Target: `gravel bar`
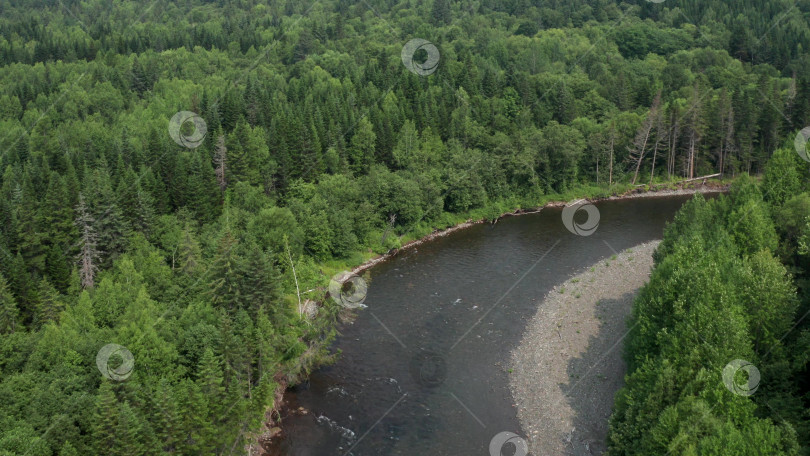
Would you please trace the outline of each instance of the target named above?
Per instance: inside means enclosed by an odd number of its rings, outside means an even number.
[[[628,331],[626,320],[631,311],[633,300],[639,290],[648,280],[653,263],[652,254],[660,241],[651,241],[626,250],[610,258],[606,258],[551,290],[526,328],[521,343],[513,352],[510,361],[510,388],[516,403],[519,418],[533,456],[558,455],[601,455],[607,452],[608,419],[612,411],[614,396],[624,383],[625,365],[622,359],[623,341]]]

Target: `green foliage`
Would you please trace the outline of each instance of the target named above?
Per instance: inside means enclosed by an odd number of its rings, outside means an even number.
[[[0,334],[8,334],[14,332],[20,323],[19,320],[19,310],[15,299],[8,286],[6,279],[0,273]]]
[[[795,151],[786,149],[777,149],[767,164],[763,178],[762,187],[766,200],[773,202],[776,206],[780,205],[800,192],[801,188],[799,163],[797,162],[798,157]]]
[[[294,382],[328,357],[324,348],[335,335],[336,308],[325,304],[312,321],[299,314],[296,292],[318,301],[334,264],[354,263],[470,217],[487,217],[561,196],[609,195],[628,182],[636,169],[653,183],[718,172],[731,176],[764,171],[763,187],[739,178],[729,198],[710,204],[698,197],[677,216],[659,250],[650,288],[661,287],[660,297],[647,292],[632,345],[662,358],[686,330],[671,318],[702,311],[692,324],[714,321],[743,345],[788,357],[795,340],[776,342],[791,312],[807,309],[803,284],[796,299],[775,253],[801,286],[810,256],[805,169],[785,144],[810,122],[810,41],[805,6],[774,0],[761,5],[691,0],[674,5],[574,1],[390,2],[293,1],[163,2],[146,10],[140,2],[45,2],[18,0],[4,3],[0,26],[0,375],[0,453],[17,455],[132,454],[221,454],[239,446],[243,419],[254,428],[274,399],[275,379]],[[789,427],[754,420],[729,422],[696,416],[710,401],[669,404],[664,424],[652,424],[656,404],[640,412],[656,453],[673,434],[685,436],[673,449],[711,453],[725,447],[748,452],[736,439],[745,422],[767,450],[790,447]],[[100,347],[113,342],[129,347],[136,359],[133,376],[115,385],[97,373],[93,360]],[[431,76],[415,76],[400,64],[402,42],[411,37],[430,39],[441,52],[439,69]],[[167,133],[168,120],[179,110],[196,111],[209,131],[197,148],[178,146]],[[771,366],[786,379],[808,362],[798,355]],[[672,364],[671,373],[692,372],[706,348]],[[749,341],[737,326],[746,314],[758,316]],[[683,264],[712,251],[719,261]],[[786,387],[777,399],[791,405],[793,391]],[[737,306],[727,315],[717,314],[733,297]],[[648,378],[669,385],[650,364]],[[758,287],[760,274],[773,282],[773,289]],[[737,287],[710,288],[733,279]]]
[[[656,267],[634,303],[625,355],[629,367],[625,386],[617,393],[615,407],[610,423],[609,446],[611,454],[675,454],[756,455],[761,454],[800,455],[810,443],[801,431],[807,429],[808,421],[802,396],[807,358],[792,355],[806,347],[805,331],[793,331],[800,322],[796,282],[772,252],[777,240],[768,202],[763,202],[756,184],[744,179],[735,185],[729,196],[708,202],[698,195],[684,205],[668,228],[655,256]],[[746,359],[763,374],[758,390],[750,397],[734,395],[723,382],[723,368],[734,359]],[[784,205],[790,211],[801,210],[801,198]]]

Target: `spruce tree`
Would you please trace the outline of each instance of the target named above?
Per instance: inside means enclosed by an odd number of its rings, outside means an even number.
[[[74,240],[77,233],[73,223],[74,217],[73,207],[70,203],[70,193],[64,179],[59,176],[56,172],[52,172],[50,177],[48,188],[39,210],[39,225],[44,231],[48,243],[52,246],[58,244],[68,245]]]
[[[450,8],[450,0],[433,0],[433,10],[430,15],[433,25],[445,25],[449,24],[452,17],[452,11]]]
[[[224,392],[222,368],[218,358],[210,347],[206,347],[201,359],[198,367],[197,382],[201,392],[207,399],[209,403],[209,413],[211,414],[212,424],[216,424],[216,420],[221,419],[220,415],[223,411],[223,406]]]
[[[68,441],[66,441],[62,446],[58,454],[58,456],[79,456],[79,453],[73,445]]]
[[[145,436],[141,435],[144,427],[142,422],[128,402],[124,402],[118,405],[117,415],[117,425],[115,429],[116,439],[115,447],[108,448],[106,454],[113,456],[125,456],[142,455],[146,452],[142,440]]]
[[[209,270],[210,280],[209,284],[211,300],[216,307],[222,308],[230,312],[240,308],[244,298],[241,293],[239,272],[241,259],[235,251],[237,241],[229,230],[221,236],[217,249],[217,253]]]
[[[200,246],[195,237],[192,229],[189,223],[188,222],[182,232],[176,260],[176,265],[181,272],[189,276],[194,276],[203,269]]]
[[[178,409],[183,411],[179,418],[180,437],[177,454],[215,454],[216,450],[209,445],[208,439],[215,438],[209,417],[208,400],[196,383],[188,379],[183,379],[178,386]]]
[[[49,322],[58,322],[60,315],[64,308],[64,304],[61,297],[55,287],[44,277],[40,282],[38,289],[38,294],[39,302],[38,302],[36,319],[38,327]]]
[[[102,265],[109,266],[115,258],[124,251],[130,228],[125,218],[119,202],[118,196],[113,190],[109,174],[104,167],[93,170],[89,183],[86,187],[84,195],[87,200],[88,208],[95,221],[95,228],[99,250],[102,255]]]
[[[65,249],[62,245],[52,245],[48,251],[46,259],[46,268],[47,276],[52,284],[62,293],[65,293],[70,285],[70,280],[72,271],[67,259]]]
[[[118,441],[117,433],[118,429],[118,409],[120,405],[113,390],[111,382],[106,380],[101,382],[96,397],[96,403],[92,421],[92,442],[95,450],[95,454],[105,454],[117,445]]]
[[[45,236],[37,220],[37,216],[39,204],[34,193],[34,188],[31,182],[26,180],[25,184],[17,189],[13,202],[16,203],[13,212],[17,227],[18,251],[25,261],[27,267],[40,273],[44,271],[45,267],[46,247],[44,243]]]
[[[257,246],[249,246],[246,260],[243,269],[241,285],[245,291],[246,297],[245,301],[249,306],[248,310],[254,319],[260,313],[275,313],[275,304],[280,298],[280,291],[279,287],[280,277],[268,255]]]
[[[160,380],[154,395],[154,405],[150,415],[149,421],[155,430],[155,437],[162,452],[172,454],[177,454],[179,444],[181,435],[180,422],[177,400],[175,396],[176,392],[172,387],[168,379],[164,378]]]
[[[16,301],[9,288],[6,280],[1,273],[0,276],[0,334],[9,334],[18,329],[19,323],[19,310]]]

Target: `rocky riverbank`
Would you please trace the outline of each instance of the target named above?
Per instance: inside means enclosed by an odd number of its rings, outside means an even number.
[[[274,454],[269,448],[273,447],[281,436],[280,422],[277,418],[287,409],[283,398],[286,383],[282,383],[277,392],[276,400],[272,407],[268,408],[267,417],[262,427],[256,433],[257,437],[247,449],[249,454],[259,456],[266,456]],[[695,182],[673,188],[664,188],[652,189],[641,187],[617,194],[602,198],[586,198],[587,201],[594,202],[604,200],[609,200],[633,198],[662,197],[700,193],[714,193],[728,191],[728,185],[713,181],[709,181],[705,183]],[[394,249],[386,253],[372,258],[353,268],[352,273],[361,274],[365,271],[403,252],[436,239],[487,221],[488,220],[470,220],[442,230],[437,230],[423,237],[409,241],[398,249]],[[539,212],[546,207],[561,207],[568,203],[564,201],[551,201],[540,207],[529,209],[520,209],[502,214],[493,222],[505,217]],[[524,424],[524,430],[532,428]],[[609,398],[612,407],[612,392]],[[518,398],[516,394],[513,386],[513,395]]]
[[[728,186],[714,181],[710,181],[706,183],[693,183],[689,185],[676,188],[665,188],[653,189],[637,188],[620,194],[616,194],[602,198],[584,198],[585,201],[594,202],[605,200],[611,200],[635,198],[662,197],[700,193],[716,193],[728,191]],[[441,230],[437,230],[421,238],[409,241],[398,248],[372,258],[353,268],[351,272],[358,274],[379,264],[402,252],[438,238],[469,227],[478,224],[488,221],[480,219],[478,220],[469,220],[454,226]],[[520,209],[502,214],[492,222],[497,222],[500,218],[539,212],[545,207],[564,207],[568,201],[551,201],[540,207],[529,209]]]
[[[622,359],[623,341],[628,331],[626,320],[631,311],[634,297],[648,279],[652,266],[652,254],[660,241],[653,241],[632,248],[599,262],[551,290],[526,328],[521,342],[510,358],[510,387],[518,409],[518,417],[526,434],[532,455],[600,455],[605,453],[609,417],[612,411],[614,395],[623,384],[625,366]]]

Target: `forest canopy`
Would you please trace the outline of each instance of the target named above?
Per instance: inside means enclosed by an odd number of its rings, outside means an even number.
[[[475,213],[485,217],[561,194],[611,193],[614,189],[718,173],[725,177],[765,173],[763,187],[773,186],[773,205],[717,240],[737,247],[724,253],[723,264],[739,264],[739,275],[763,271],[783,281],[780,292],[789,297],[790,285],[772,255],[799,260],[805,220],[796,215],[786,233],[772,233],[774,213],[807,214],[807,199],[794,199],[806,187],[774,184],[774,175],[805,176],[791,147],[797,131],[810,124],[810,2],[781,0],[763,2],[566,0],[422,0],[120,1],[114,2],[6,0],[0,8],[0,455],[23,456],[222,454],[243,443],[265,417],[277,391],[331,358],[326,348],[335,335],[336,304],[322,300],[331,272],[400,246],[401,240]],[[134,356],[135,366],[124,382],[101,375],[94,363],[100,348],[118,343]],[[796,442],[781,421],[753,415],[765,409],[742,404],[737,426],[755,422],[776,449]],[[434,45],[439,61],[427,72],[403,65],[402,48],[414,38]],[[619,426],[638,425],[630,408],[616,420],[616,449],[632,444],[642,426],[620,435]],[[670,262],[694,248],[693,240],[671,247]],[[432,61],[427,46],[412,55],[417,66]],[[673,402],[676,415],[706,404]],[[118,352],[110,369],[126,367],[126,352]],[[179,112],[192,112],[191,122],[171,123]],[[765,167],[775,152],[783,168]],[[773,345],[770,332],[755,341]],[[795,408],[796,397],[778,396]]]

